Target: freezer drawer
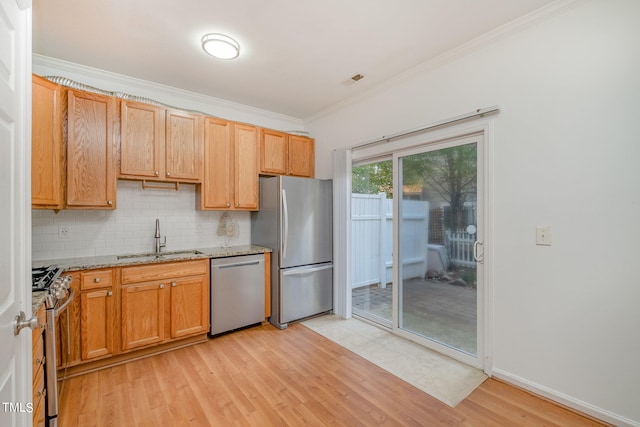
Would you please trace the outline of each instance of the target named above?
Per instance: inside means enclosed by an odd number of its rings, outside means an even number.
[[[211,335],[217,334],[261,322],[265,319],[265,277],[264,254],[212,259],[211,264]]]
[[[284,325],[289,322],[332,310],[333,306],[333,267],[332,263],[321,264],[280,270],[279,317],[279,324]]]

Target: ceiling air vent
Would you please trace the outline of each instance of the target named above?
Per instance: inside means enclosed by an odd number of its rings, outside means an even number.
[[[358,74],[353,75],[351,78],[354,82],[356,82],[364,78],[364,75],[358,73]]]

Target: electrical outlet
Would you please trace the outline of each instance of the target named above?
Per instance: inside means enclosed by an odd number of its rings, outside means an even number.
[[[70,233],[69,230],[68,226],[59,226],[58,232],[58,236],[60,239],[64,239],[69,238]]]
[[[536,229],[536,245],[549,246],[551,245],[551,226],[537,226]]]

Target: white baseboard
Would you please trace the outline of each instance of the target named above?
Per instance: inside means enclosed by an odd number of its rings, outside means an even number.
[[[640,422],[628,419],[624,417],[580,400],[535,383],[505,371],[493,368],[492,372],[492,376],[526,390],[549,399],[562,405],[598,419],[615,425],[621,427],[640,427]]]

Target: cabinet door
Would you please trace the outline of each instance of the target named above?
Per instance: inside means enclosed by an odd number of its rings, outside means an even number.
[[[258,182],[259,177],[258,162],[258,130],[256,127],[240,124],[234,124],[234,207],[237,209],[254,210],[258,209]]]
[[[265,129],[261,131],[260,154],[260,172],[264,174],[270,174],[283,175],[287,173],[288,146],[286,133]]]
[[[117,100],[107,96],[73,90],[68,91],[68,130],[67,153],[67,191],[66,204],[67,208],[92,209],[115,209],[115,168],[113,160],[113,118]]]
[[[160,282],[123,286],[121,290],[121,302],[122,324],[121,328],[122,350],[128,350],[160,342],[164,339],[164,296],[163,289],[165,285]]]
[[[120,175],[154,179],[164,175],[165,125],[165,109],[147,104],[123,100],[121,104],[120,166]]]
[[[110,288],[106,289],[81,293],[81,348],[82,360],[86,360],[113,354],[113,322],[114,318],[113,301],[113,291]]]
[[[171,282],[171,322],[171,338],[178,338],[199,333],[207,332],[209,329],[209,283],[206,276],[199,277],[180,279]]]
[[[46,79],[33,75],[32,81],[32,207],[38,209],[60,209],[64,206],[63,193],[63,148],[62,125],[62,88]]]
[[[233,198],[232,176],[233,170],[231,162],[232,156],[232,124],[228,121],[207,117],[204,126],[204,167],[203,182],[199,191],[200,209],[229,209]]]
[[[200,182],[202,147],[202,139],[200,125],[200,116],[175,110],[168,110],[166,114],[166,179],[173,180]]]
[[[288,138],[289,142],[288,149],[288,175],[304,177],[314,177],[315,162],[314,147],[314,139],[296,135],[289,135]]]

